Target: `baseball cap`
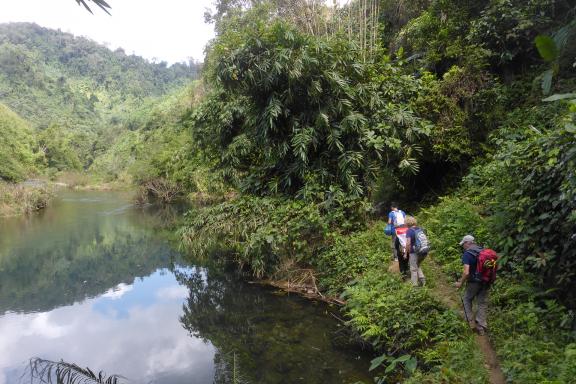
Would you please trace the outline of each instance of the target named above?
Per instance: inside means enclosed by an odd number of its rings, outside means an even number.
[[[466,242],[474,242],[475,239],[474,238],[472,235],[465,235],[462,239],[459,244],[461,246]]]

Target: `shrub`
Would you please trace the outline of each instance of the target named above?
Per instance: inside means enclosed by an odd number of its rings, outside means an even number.
[[[490,238],[486,220],[480,215],[477,207],[464,198],[454,197],[443,197],[438,204],[430,208],[422,210],[419,216],[420,225],[427,230],[434,254],[434,258],[442,265],[446,273],[450,275],[459,274],[462,269],[461,264],[461,258],[462,250],[459,243],[464,235],[471,234],[475,237],[478,243],[490,246],[493,240]]]
[[[545,133],[525,142],[511,145],[497,156],[497,161],[502,162],[507,177],[493,180],[495,191],[494,218],[494,231],[498,236],[498,246],[513,264],[520,265],[542,277],[543,284],[557,287],[562,298],[571,306],[576,306],[572,288],[576,282],[576,240],[573,229],[576,225],[576,180],[574,176],[576,169],[576,136],[573,129],[568,128],[570,123],[566,123],[566,127],[561,126],[551,132]]]
[[[449,354],[446,350],[447,346],[460,344],[467,334],[465,324],[454,311],[448,309],[430,295],[426,288],[416,289],[408,284],[404,284],[399,275],[384,272],[380,269],[370,269],[344,292],[343,296],[347,301],[344,311],[350,319],[349,324],[360,332],[361,336],[371,343],[376,350],[388,356],[410,355],[417,361],[421,370],[427,371],[440,364],[441,355]],[[471,368],[471,373],[482,376],[483,364],[478,364],[477,369]],[[405,370],[412,371],[415,365],[404,364]],[[471,348],[460,346],[468,352]]]
[[[184,241],[193,252],[201,255],[214,248],[232,252],[234,261],[241,266],[246,266],[256,277],[270,276],[284,262],[289,260],[302,261],[310,260],[327,233],[327,224],[316,205],[301,201],[272,198],[244,197],[203,209],[199,212],[189,213],[187,223],[180,231]]]
[[[315,258],[314,263],[317,270],[321,272],[320,279],[321,287],[333,293],[339,293],[350,283],[366,271],[372,269],[384,271],[387,267],[390,260],[390,255],[389,237],[384,236],[383,231],[384,223],[377,223],[366,231],[357,232],[346,236],[335,236],[334,242]]]
[[[261,21],[239,30],[229,30],[217,37],[210,55],[209,77],[214,84],[211,94],[195,113],[194,133],[208,152],[216,154],[219,164],[241,190],[258,194],[281,193],[296,195],[310,182],[319,183],[324,187],[335,186],[353,196],[365,195],[377,169],[385,162],[390,170],[404,174],[417,173],[420,147],[412,144],[429,135],[429,124],[415,114],[408,102],[417,92],[419,81],[412,75],[399,75],[399,68],[386,57],[376,64],[362,60],[362,50],[341,35],[323,38],[302,33],[288,24],[278,21],[267,24]]]
[[[24,179],[36,170],[36,163],[39,156],[34,153],[33,149],[36,145],[35,141],[28,123],[7,107],[0,103],[0,180],[4,180],[13,182],[20,181]]]
[[[44,186],[32,186],[14,185],[0,182],[0,216],[12,216],[31,213],[42,209],[46,207],[53,195],[52,190]]]

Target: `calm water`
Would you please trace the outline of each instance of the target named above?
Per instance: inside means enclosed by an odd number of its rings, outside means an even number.
[[[127,377],[130,383],[195,384],[232,383],[234,374],[244,383],[353,383],[360,380],[371,382],[366,373],[369,362],[346,343],[347,338],[329,312],[338,313],[335,309],[244,283],[233,273],[184,261],[176,248],[167,241],[160,228],[176,214],[171,210],[133,208],[128,194],[105,192],[65,192],[45,211],[27,218],[0,219],[0,384],[19,383],[30,358],[37,357],[53,360],[62,360]]]

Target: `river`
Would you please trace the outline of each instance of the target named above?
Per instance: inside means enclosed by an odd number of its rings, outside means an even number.
[[[217,265],[188,260],[168,238],[165,227],[178,213],[173,209],[137,208],[132,205],[129,194],[117,192],[73,192],[63,191],[47,209],[34,215],[0,220],[0,384],[15,384],[25,379],[29,360],[35,357],[57,361],[62,360],[98,371],[125,376],[125,383],[192,384],[235,383],[318,383],[327,384],[372,382],[367,373],[369,362],[360,351],[351,347],[343,326],[330,314],[338,314],[338,309],[246,283],[234,272]]]

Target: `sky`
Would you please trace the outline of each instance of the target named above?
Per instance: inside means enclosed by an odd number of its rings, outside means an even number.
[[[191,58],[197,61],[203,61],[205,44],[214,36],[213,25],[204,23],[204,11],[212,6],[213,0],[106,0],[111,7],[111,17],[92,4],[91,7],[94,14],[91,14],[73,0],[1,0],[0,13],[0,23],[11,22],[33,22],[44,27],[61,30],[79,36],[85,36],[99,43],[105,43],[110,49],[123,48],[127,54],[135,54],[154,61],[165,61],[171,64],[178,62],[187,61]]]

